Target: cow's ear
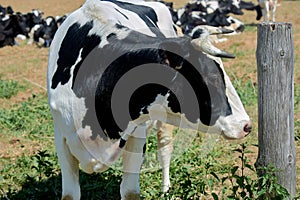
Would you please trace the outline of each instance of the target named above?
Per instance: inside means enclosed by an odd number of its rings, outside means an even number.
[[[190,41],[190,39],[183,38],[185,39],[179,38],[171,38],[173,39],[168,39],[160,44],[159,49],[159,56],[161,60],[161,63],[166,64],[172,67],[173,68],[178,68],[182,64],[184,60],[188,55],[188,48]]]

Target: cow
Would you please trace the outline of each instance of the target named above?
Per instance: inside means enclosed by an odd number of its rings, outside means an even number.
[[[14,13],[14,12],[11,6],[3,7],[1,4],[0,6],[0,19],[4,18],[6,15],[10,15]]]
[[[259,6],[261,7],[262,11],[263,18],[264,22],[269,22],[270,20],[270,10],[271,12],[271,21],[274,22],[275,22],[275,17],[277,2],[277,0],[259,0]]]
[[[29,29],[29,33],[33,27],[38,24],[42,24],[43,22],[43,12],[37,9],[32,9],[31,11],[25,14],[22,15],[26,18],[26,23]]]
[[[28,42],[28,44],[36,43],[38,46],[43,47],[49,47],[51,43],[58,28],[58,26],[57,22],[55,18],[51,16],[47,16],[41,23],[35,25],[32,29],[31,32],[32,37]]]
[[[251,132],[251,121],[242,104],[223,67],[220,57],[233,57],[233,55],[212,47],[207,41],[206,36],[194,39],[187,37],[178,37],[173,27],[172,18],[166,6],[158,2],[103,0],[87,0],[81,7],[69,15],[62,25],[58,29],[50,47],[47,76],[48,100],[54,123],[55,144],[62,174],[62,199],[80,199],[79,168],[88,173],[101,172],[109,168],[122,153],[123,165],[123,175],[120,187],[120,194],[122,199],[139,199],[140,190],[139,185],[139,175],[145,151],[147,122],[156,121],[174,126],[211,133],[219,134],[228,139],[242,139]],[[166,163],[164,171],[168,174],[168,167]],[[167,158],[163,158],[164,162],[171,162]],[[163,183],[169,180],[166,176]],[[137,87],[138,82],[142,84]]]
[[[8,45],[12,46],[16,44],[15,37],[20,34],[26,36],[24,37],[28,37],[29,31],[26,25],[26,20],[22,15],[21,13],[15,13],[13,14],[7,15],[3,18],[0,21],[0,47],[3,47]]]

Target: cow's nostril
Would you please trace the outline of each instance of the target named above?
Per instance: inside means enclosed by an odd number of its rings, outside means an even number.
[[[249,133],[250,133],[252,129],[252,125],[250,121],[249,123],[247,123],[244,127],[244,132]]]

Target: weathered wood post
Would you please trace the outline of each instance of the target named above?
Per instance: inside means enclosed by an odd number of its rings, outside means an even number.
[[[271,164],[279,170],[276,175],[280,184],[288,190],[293,198],[296,193],[296,159],[294,135],[294,87],[293,83],[294,75],[294,58],[293,35],[293,29],[292,24],[288,23],[258,23],[256,59],[257,57],[258,88],[258,142],[259,148],[258,157],[256,163],[256,167],[266,167]]]

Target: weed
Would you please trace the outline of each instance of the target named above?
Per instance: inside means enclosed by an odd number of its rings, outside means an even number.
[[[9,109],[0,109],[0,118],[1,128],[14,132],[14,133],[19,132],[26,132],[26,136],[31,137],[35,135],[41,135],[43,136],[51,134],[53,129],[51,116],[48,104],[45,96],[38,96],[34,95],[26,101],[22,101],[20,105],[16,105]]]
[[[273,199],[286,199],[290,196],[287,190],[282,186],[278,182],[277,177],[273,174],[277,171],[274,167],[270,166],[259,169],[259,171],[263,170],[265,172],[257,178],[252,178],[251,174],[246,175],[246,170],[247,170],[256,174],[257,173],[253,166],[249,164],[249,161],[245,155],[246,145],[242,143],[239,148],[235,149],[234,151],[240,153],[239,158],[241,162],[241,166],[237,165],[231,168],[230,173],[226,176],[222,178],[222,184],[227,180],[229,180],[231,184],[231,188],[227,188],[232,192],[226,196],[226,199],[232,199],[236,200],[241,199],[245,200],[258,199],[270,200]]]
[[[13,96],[17,94],[19,90],[20,90],[26,87],[20,85],[17,81],[11,80],[4,80],[3,81],[2,76],[0,73],[0,98],[4,98],[9,99]]]

